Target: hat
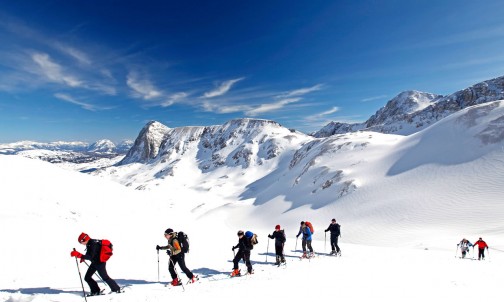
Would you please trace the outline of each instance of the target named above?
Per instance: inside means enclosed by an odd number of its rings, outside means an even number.
[[[244,235],[244,232],[241,230],[240,229],[237,233],[238,236],[243,235]]]
[[[90,239],[89,235],[83,232],[79,235],[78,240],[78,242],[82,243],[88,241],[86,240]]]
[[[336,222],[336,219],[334,218],[330,221],[335,222]]]
[[[303,222],[302,220],[300,224],[302,225],[305,224],[304,220]]]
[[[165,230],[165,234],[170,234],[174,232],[172,228],[169,228]]]
[[[253,237],[253,233],[251,231],[247,231],[245,234],[246,237],[248,238],[252,238]]]
[[[275,229],[280,230],[281,228],[281,226],[280,225],[276,225],[275,228]]]

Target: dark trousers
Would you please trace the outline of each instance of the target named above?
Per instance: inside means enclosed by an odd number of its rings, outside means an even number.
[[[181,269],[186,275],[189,279],[193,279],[193,273],[186,267],[185,262],[185,256],[182,252],[178,254],[170,257],[169,267],[169,271],[172,278],[174,281],[177,277],[177,275],[175,271],[175,267],[174,266],[178,263]]]
[[[485,257],[484,253],[485,249],[486,248],[480,249],[482,248],[477,249],[479,250],[478,259],[481,260],[479,259],[484,259]]]
[[[340,249],[338,245],[338,237],[340,236],[334,235],[331,234],[331,247],[332,251],[340,252]]]
[[[84,279],[88,284],[92,293],[97,293],[101,291],[96,281],[92,277],[95,272],[98,272],[99,276],[106,282],[112,291],[116,291],[120,290],[120,288],[115,281],[108,276],[106,269],[106,262],[99,263],[91,263],[85,275]]]
[[[283,253],[283,244],[275,244],[275,250],[277,262],[278,262],[281,260],[283,263],[285,260]]]
[[[308,246],[308,250],[309,249],[311,253],[313,253],[313,249],[311,245],[312,240],[306,240],[304,237],[302,240],[302,246],[303,252],[306,252],[306,246]]]
[[[245,251],[239,250],[235,256],[233,260],[234,267],[232,268],[237,269],[239,268],[238,263],[239,263],[241,259],[243,259],[247,267],[247,270],[250,274],[252,271],[252,265],[250,259],[250,251]]]

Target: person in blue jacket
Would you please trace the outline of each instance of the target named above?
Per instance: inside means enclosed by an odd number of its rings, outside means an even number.
[[[461,258],[465,258],[467,253],[469,252],[469,247],[472,247],[473,245],[472,243],[467,240],[468,239],[463,238],[457,245],[460,249],[462,255]]]
[[[312,242],[312,234],[310,228],[306,225],[304,221],[302,221],[301,220],[299,232],[296,236],[297,239],[302,233],[302,244],[303,254],[301,258],[309,258],[314,256],[314,254],[313,249],[311,244]],[[310,252],[309,256],[306,251],[306,247],[307,245]]]

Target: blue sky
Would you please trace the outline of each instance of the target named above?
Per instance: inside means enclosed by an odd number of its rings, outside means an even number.
[[[190,1],[21,1],[0,1],[0,142],[32,140],[41,141],[70,140],[93,141],[104,138],[118,142],[124,139],[134,139],[147,121],[156,120],[170,127],[222,124],[231,119],[244,117],[270,119],[307,133],[319,129],[330,121],[362,122],[402,91],[412,89],[441,94],[448,94],[484,80],[504,75],[504,1],[410,1],[406,0],[354,1]]]

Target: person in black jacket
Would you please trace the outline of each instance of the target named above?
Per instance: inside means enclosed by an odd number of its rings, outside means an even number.
[[[341,257],[341,251],[338,245],[338,237],[341,236],[340,227],[340,226],[337,222],[336,224],[336,219],[332,218],[330,226],[324,231],[326,232],[330,231],[331,237],[330,236],[331,244],[331,248],[332,250],[330,254],[333,255],[340,255]]]
[[[235,256],[233,260],[233,272],[231,273],[231,277],[240,276],[241,274],[238,265],[239,261],[242,259],[244,260],[247,267],[248,275],[253,273],[252,265],[250,261],[250,255],[253,248],[250,238],[244,235],[244,233],[241,229],[237,234],[239,238],[239,241],[237,245],[232,247],[233,252],[238,247],[238,251]]]
[[[91,291],[90,296],[99,295],[101,291],[96,281],[92,277],[95,272],[98,272],[99,276],[107,283],[110,288],[112,292],[120,293],[121,289],[113,279],[109,277],[106,268],[106,262],[101,262],[100,260],[101,240],[91,239],[86,233],[82,233],[78,238],[79,243],[86,246],[86,254],[84,255],[78,252],[74,249],[71,253],[71,257],[76,257],[81,259],[81,263],[85,260],[90,260],[91,262],[87,271],[85,275],[84,279],[88,284]]]
[[[274,264],[278,265],[281,263],[285,263],[285,259],[283,251],[286,238],[284,230],[281,230],[281,229],[280,225],[276,225],[273,234],[268,234],[269,239],[275,239],[275,243],[276,263]]]

